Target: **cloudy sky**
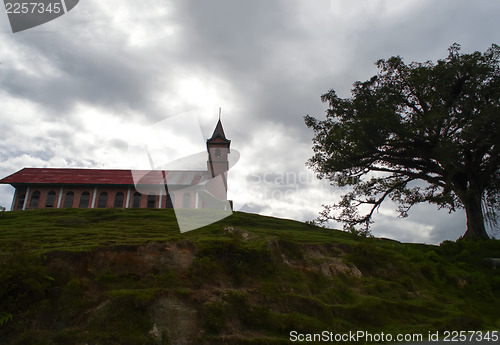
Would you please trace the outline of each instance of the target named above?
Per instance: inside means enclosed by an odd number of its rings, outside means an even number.
[[[216,124],[220,106],[226,134],[241,157],[230,173],[229,191],[237,209],[298,220],[310,220],[316,217],[322,204],[337,201],[341,192],[316,179],[304,164],[311,155],[312,131],[305,127],[302,117],[307,114],[323,119],[327,105],[320,102],[320,95],[334,88],[341,97],[349,97],[353,82],[368,79],[377,72],[374,61],[400,54],[406,62],[434,60],[446,57],[448,47],[455,42],[461,44],[463,52],[484,51],[493,43],[499,43],[500,21],[500,2],[496,0],[321,0],[245,1],[223,0],[198,1],[140,0],[82,0],[73,10],[51,22],[13,35],[5,11],[0,11],[0,176],[4,177],[25,167],[70,167],[125,168],[137,167],[128,154],[128,144],[133,141],[163,147],[170,160],[204,149],[203,139],[209,137]],[[445,239],[454,240],[465,233],[465,216],[463,212],[452,213],[424,205],[415,208],[407,219],[397,219],[394,205],[386,205],[376,214],[373,235],[409,242],[439,243]],[[165,132],[164,138],[143,138],[143,130],[181,119],[200,136],[199,143],[180,147],[171,139],[180,134]],[[10,207],[13,190],[11,186],[0,186],[0,205]]]

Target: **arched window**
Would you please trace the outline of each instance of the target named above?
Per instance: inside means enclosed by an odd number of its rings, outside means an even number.
[[[45,206],[46,208],[50,208],[54,207],[54,206],[56,195],[55,191],[50,191],[47,195]]]
[[[108,194],[108,193],[104,191],[100,193],[98,201],[98,208],[105,208],[107,206]]]
[[[191,194],[189,193],[184,193],[183,198],[182,207],[185,208],[190,208],[191,204]]]
[[[26,194],[24,193],[19,196],[17,210],[22,210],[23,208],[26,196]]]
[[[79,205],[79,208],[88,208],[90,197],[90,196],[89,192],[86,191],[81,194]]]
[[[172,195],[168,193],[167,192],[166,204],[166,208],[171,209],[173,208],[174,200],[174,195]]]
[[[115,196],[114,207],[118,208],[122,208],[123,207],[124,195],[122,192],[117,192]]]
[[[72,208],[73,206],[74,196],[74,192],[70,191],[66,193],[64,202],[63,207],[66,208]]]
[[[220,148],[216,148],[215,151],[215,157],[219,157],[221,156],[221,152]]]
[[[40,196],[40,192],[38,191],[36,191],[32,193],[30,204],[30,208],[38,208],[39,204]]]
[[[133,194],[133,200],[132,207],[135,208],[139,208],[141,203],[141,194],[137,192]]]
[[[147,200],[147,208],[155,208],[156,206],[156,195],[152,194],[149,194]]]

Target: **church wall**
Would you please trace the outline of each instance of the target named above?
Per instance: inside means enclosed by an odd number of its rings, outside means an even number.
[[[225,141],[219,138],[213,139],[208,145],[209,159],[207,163],[207,166],[212,178],[206,187],[213,195],[222,200],[227,200],[227,175],[229,168],[228,158],[229,150],[229,144]]]
[[[107,192],[107,200],[104,208],[115,208],[115,199],[118,192],[123,193],[123,199],[122,208],[133,208],[134,204],[134,194],[136,191],[133,186],[112,186],[102,185],[98,186],[90,185],[31,185],[29,186],[17,186],[14,198],[14,210],[18,210],[21,202],[22,195],[28,192],[26,204],[26,209],[57,208],[64,208],[68,197],[67,192],[73,192],[73,201],[71,205],[72,208],[79,208],[81,198],[84,192],[88,192],[88,208],[92,208],[93,203],[95,208],[99,208],[99,199],[101,192]],[[189,208],[195,208],[196,204],[196,193],[192,192],[186,193],[181,190],[171,192],[173,205],[176,208],[186,207],[187,204]],[[148,208],[148,194],[141,194],[139,208]],[[34,192],[39,192],[38,207],[32,207],[32,201]],[[46,207],[49,192],[54,192],[52,207]],[[161,208],[167,208],[167,197],[164,193],[161,197]],[[154,208],[160,208],[160,195],[154,195]],[[198,198],[198,207],[202,209],[202,201]],[[189,194],[188,203],[184,200],[185,194]],[[130,188],[130,195],[127,206],[127,197],[129,193]],[[62,188],[62,196],[61,193],[61,186]]]
[[[56,208],[59,200],[60,192],[60,187],[54,186],[39,186],[33,185],[35,186],[30,186],[29,193],[27,196],[26,209],[39,208],[46,208],[47,199],[48,197],[48,193],[51,192],[55,193],[55,196],[53,197],[52,208]],[[39,192],[38,207],[31,207],[33,196],[35,192]],[[17,193],[20,197],[21,193]]]

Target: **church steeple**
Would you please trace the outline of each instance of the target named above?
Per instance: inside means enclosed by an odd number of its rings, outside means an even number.
[[[229,143],[230,143],[230,140],[227,139],[225,135],[221,120],[220,117],[213,133],[211,138],[207,140],[207,144],[208,143],[215,140],[217,138],[219,138]]]
[[[230,152],[230,145],[231,141],[226,138],[219,114],[219,119],[211,138],[207,139],[207,147],[208,155],[207,168],[212,178],[214,178],[220,175],[223,182],[217,197],[223,200],[227,200],[227,172],[229,168],[228,156]]]

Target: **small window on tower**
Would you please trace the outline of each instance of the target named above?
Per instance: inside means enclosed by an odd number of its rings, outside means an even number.
[[[216,148],[215,151],[215,155],[216,157],[220,157],[221,155],[221,150],[218,148]]]

